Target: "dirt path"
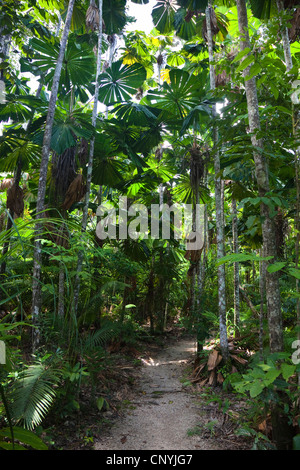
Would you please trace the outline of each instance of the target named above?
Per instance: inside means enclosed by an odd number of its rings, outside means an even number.
[[[193,357],[195,350],[195,342],[190,339],[181,339],[173,342],[153,357],[143,363],[136,397],[132,403],[132,409],[127,412],[124,417],[119,419],[110,430],[108,434],[103,436],[94,445],[94,450],[218,450],[220,447],[210,439],[203,439],[198,435],[188,435],[188,431],[195,427],[201,421],[200,406],[193,395],[186,392],[182,384],[182,380],[187,363]]]

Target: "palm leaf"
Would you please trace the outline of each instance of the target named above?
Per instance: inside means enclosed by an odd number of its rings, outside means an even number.
[[[63,109],[57,108],[54,122],[52,130],[51,149],[55,151],[58,154],[62,154],[67,149],[76,145],[79,138],[84,138],[89,141],[94,131],[94,129],[88,120],[88,116],[79,112],[73,112],[71,116],[65,113]],[[33,142],[42,146],[44,131],[44,127],[46,116],[42,116],[33,123],[31,129],[33,137]]]
[[[96,60],[92,48],[85,42],[79,42],[75,35],[70,35],[64,58],[61,75],[60,86],[64,86],[68,91],[72,85],[83,86],[92,81],[94,77]],[[59,43],[58,39],[54,44],[35,38],[34,38],[30,41],[30,45],[33,49],[32,65],[38,68],[40,72],[44,77],[46,83],[51,82],[53,78],[59,51]]]
[[[103,19],[105,26],[105,34],[119,34],[123,30],[128,18],[127,19],[126,12],[126,0],[104,0],[103,5]]]
[[[98,347],[104,347],[108,341],[114,338],[119,332],[120,328],[119,324],[115,323],[111,323],[98,330],[89,333],[83,344],[83,351],[89,351],[94,349]],[[120,288],[121,290],[125,288],[123,282]],[[101,296],[103,293],[101,290]]]
[[[16,137],[4,136],[2,141],[0,141],[0,157],[5,156],[5,158],[0,158],[0,170],[4,172],[13,173],[19,161],[22,161],[22,167],[25,171],[29,169],[31,165],[36,166],[40,160],[41,156],[41,147],[34,143],[25,139]]]
[[[171,69],[169,73],[170,83],[164,82],[161,91],[150,91],[147,95],[150,101],[157,103],[157,106],[170,113],[175,117],[184,118],[193,107],[199,105],[199,96],[202,84],[194,75],[190,74],[186,71],[179,69]]]
[[[250,4],[253,16],[260,19],[270,19],[270,17],[274,15],[277,11],[276,2],[273,0],[250,0]]]
[[[113,188],[117,186],[123,180],[122,176],[123,166],[121,162],[115,158],[117,154],[116,148],[113,144],[108,136],[104,134],[98,134],[95,139],[94,160],[93,166],[92,181],[95,184],[100,185],[105,185]]]
[[[185,8],[191,11],[195,11],[197,10],[204,11],[208,4],[208,0],[177,0],[177,1],[180,6]]]
[[[38,425],[40,424],[49,411],[53,403],[55,396],[54,385],[58,383],[60,376],[52,369],[47,367],[40,362],[29,366],[21,374],[16,384],[12,394],[13,404],[11,411],[12,419],[19,423],[19,422],[23,422],[25,427],[30,430],[34,429]]]
[[[156,117],[153,113],[152,109],[148,106],[132,102],[123,104],[114,109],[114,111],[119,119],[123,119],[129,124],[143,127],[155,122],[156,121]]]
[[[6,121],[10,119],[14,121],[23,122],[28,121],[32,117],[34,110],[40,109],[41,101],[33,96],[28,96],[12,94],[6,95],[6,101],[4,105],[0,105],[0,117],[1,121]]]
[[[160,33],[165,34],[169,33],[173,31],[174,27],[175,14],[178,7],[177,2],[174,0],[165,1],[167,0],[159,0],[152,10],[152,15],[153,23],[155,27]]]
[[[132,95],[134,95],[139,87],[141,87],[146,78],[146,70],[141,64],[135,63],[129,66],[124,64],[121,60],[113,63],[109,69],[104,73],[99,76],[100,89],[99,92],[99,100],[103,103],[107,105],[117,102],[121,102],[130,99]]]

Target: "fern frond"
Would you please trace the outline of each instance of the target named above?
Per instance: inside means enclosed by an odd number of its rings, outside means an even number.
[[[104,347],[107,342],[116,336],[119,332],[119,325],[117,324],[113,324],[113,323],[93,332],[89,333],[83,345],[83,350],[86,351],[93,349],[100,346]]]
[[[53,386],[59,382],[59,375],[57,372],[41,363],[36,363],[26,368],[21,374],[21,375],[15,384],[11,397],[12,401],[11,408],[12,419],[18,423],[23,423],[25,428],[32,430],[41,423],[49,411],[52,405],[56,395]]]

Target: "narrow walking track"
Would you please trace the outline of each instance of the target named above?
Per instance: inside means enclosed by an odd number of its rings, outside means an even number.
[[[133,409],[127,412],[124,417],[119,419],[110,430],[108,435],[102,436],[100,440],[95,443],[94,450],[218,450],[218,446],[211,441],[203,440],[197,435],[189,436],[187,432],[196,426],[201,421],[200,406],[196,401],[194,396],[186,392],[181,382],[187,362],[192,358],[195,352],[195,341],[190,339],[180,339],[161,351],[154,357],[144,362],[135,401],[132,403]]]

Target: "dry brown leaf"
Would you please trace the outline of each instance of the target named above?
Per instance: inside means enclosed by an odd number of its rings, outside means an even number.
[[[18,186],[12,185],[7,191],[7,199],[6,204],[7,208],[11,211],[18,217],[19,217],[23,214],[24,208],[24,193],[22,188]]]
[[[71,207],[73,203],[78,202],[82,199],[85,193],[85,186],[83,180],[83,176],[80,174],[78,174],[69,186],[68,188],[62,208],[67,210]]]
[[[99,16],[99,10],[96,5],[93,1],[88,8],[86,14],[86,27],[87,33],[89,30],[93,31],[98,30],[100,21]]]
[[[243,364],[243,365],[248,363],[248,361],[246,359],[242,358],[239,356],[232,354],[230,354],[231,358],[233,358],[233,359],[241,364]]]
[[[213,350],[209,356],[207,366],[209,371],[215,369],[222,359],[222,357],[218,352],[217,350]]]
[[[214,385],[216,381],[216,374],[215,370],[212,370],[209,377],[208,382],[209,385]]]
[[[11,178],[7,178],[3,179],[0,183],[0,190],[1,192],[4,191],[12,186],[13,182],[13,179]]]
[[[222,384],[224,382],[224,378],[221,372],[218,372],[217,378],[217,382],[220,384]]]

